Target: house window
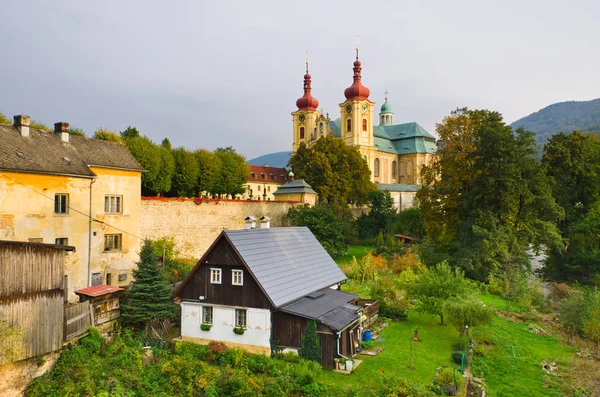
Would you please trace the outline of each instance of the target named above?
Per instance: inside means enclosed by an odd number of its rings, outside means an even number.
[[[235,312],[236,319],[235,324],[236,327],[239,327],[246,328],[247,324],[247,310],[243,309],[236,309]]]
[[[374,177],[379,177],[380,173],[380,161],[377,157],[374,162]]]
[[[117,250],[121,250],[122,248],[122,234],[107,234],[105,235],[104,236],[104,251]]]
[[[68,212],[68,198],[69,198],[68,194],[55,194],[54,203],[54,213],[59,214],[67,214]]]
[[[127,273],[120,273],[118,276],[118,281],[121,282],[127,280]]]
[[[218,268],[211,268],[211,283],[214,284],[221,284],[221,278],[222,280],[221,274],[222,276],[222,270]]]
[[[352,128],[352,124],[351,119],[347,119],[347,131],[350,132]]]
[[[202,323],[205,324],[213,324],[213,307],[208,306],[204,306],[206,307],[203,307],[203,314]]]
[[[392,178],[397,178],[397,163],[398,162],[394,161],[392,163]]]
[[[362,122],[362,131],[367,131],[367,119],[363,119]]]
[[[122,196],[110,195],[106,195],[105,198],[105,202],[104,209],[105,213],[121,213],[122,211]]]
[[[270,192],[270,186],[267,186],[267,191]]]
[[[68,245],[68,238],[56,238],[55,240],[55,244],[57,245],[61,245],[65,246]]]
[[[232,270],[232,285],[243,285],[243,270]]]
[[[304,127],[300,127],[300,139],[304,139],[305,133],[305,131]]]
[[[102,273],[92,273],[92,281],[91,279],[92,286],[97,286],[102,284]]]

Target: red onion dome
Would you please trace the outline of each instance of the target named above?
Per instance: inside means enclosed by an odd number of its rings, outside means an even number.
[[[370,91],[367,87],[363,86],[361,80],[361,63],[357,58],[354,64],[354,69],[353,84],[344,91],[344,94],[347,100],[369,100]]]
[[[308,71],[308,63],[307,66],[307,72],[304,76],[304,95],[295,102],[299,110],[315,110],[318,108],[319,102],[316,98],[312,97],[311,92],[311,77]]]

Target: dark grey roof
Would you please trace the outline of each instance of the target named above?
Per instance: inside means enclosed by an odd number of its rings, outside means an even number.
[[[325,288],[346,280],[346,277],[307,227],[283,227],[277,228],[238,230],[227,230],[223,232],[232,244],[272,303],[277,308],[303,297],[311,292]]]
[[[325,314],[318,319],[319,321],[330,328],[335,331],[340,331],[344,329],[353,322],[357,320],[359,315],[356,311],[360,309],[357,305],[346,304],[336,308]]]
[[[91,177],[96,176],[88,166],[128,169],[139,171],[143,170],[127,149],[118,143],[77,136],[70,136],[70,142],[63,142],[60,137],[53,132],[48,132],[31,128],[29,137],[23,137],[15,127],[8,125],[0,125],[0,169],[26,172]]]
[[[420,189],[421,185],[411,184],[376,184],[379,190],[386,190],[394,192],[416,192]]]
[[[301,179],[291,180],[282,185],[273,193],[274,195],[281,194],[305,193],[317,194],[308,183]]]
[[[280,308],[281,311],[307,318],[317,320],[337,331],[341,330],[350,323],[358,318],[357,311],[361,308],[347,303],[358,298],[358,296],[329,288],[325,288],[311,293],[304,297]],[[338,310],[341,308],[345,310]]]
[[[71,135],[70,141],[77,149],[86,160],[89,166],[103,167],[130,170],[139,171],[143,171],[142,167],[124,146],[116,142],[101,140],[79,136]]]

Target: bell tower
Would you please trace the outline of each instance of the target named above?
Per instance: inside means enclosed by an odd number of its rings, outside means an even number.
[[[309,63],[307,57],[306,64],[306,73],[304,76],[304,95],[295,102],[299,110],[292,112],[293,120],[293,153],[295,153],[302,142],[308,146],[316,141],[319,134],[318,125],[322,128],[323,122],[319,120],[323,119],[321,113],[317,110],[319,103],[317,99],[311,96],[311,76],[309,73]]]
[[[377,148],[374,146],[373,123],[373,110],[375,103],[369,100],[370,90],[362,84],[362,78],[361,73],[362,67],[359,57],[359,48],[357,40],[356,53],[356,57],[353,67],[353,84],[344,91],[346,101],[340,104],[340,119],[341,137],[347,145],[357,146],[362,155],[366,158],[370,168],[373,169],[374,154]]]

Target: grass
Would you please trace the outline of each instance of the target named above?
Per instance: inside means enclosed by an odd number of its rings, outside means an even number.
[[[439,318],[435,316],[423,315],[411,311],[406,321],[390,323],[388,327],[383,330],[380,336],[384,341],[374,343],[384,345],[384,351],[377,356],[359,356],[363,363],[349,376],[342,375],[331,371],[323,371],[317,380],[325,384],[343,388],[351,395],[367,396],[382,385],[381,377],[382,371],[398,373],[402,377],[409,377],[428,384],[433,378],[436,368],[442,366],[455,366],[450,359],[453,343],[457,338],[457,332],[452,326],[439,326]],[[419,327],[419,336],[422,342],[411,342],[414,327]],[[412,343],[414,362],[414,370],[409,369],[410,361],[410,347]]]
[[[372,245],[353,245],[349,246],[346,254],[335,258],[335,262],[341,267],[351,264],[353,256],[354,258],[355,256],[358,261],[367,254],[367,253],[375,249]]]

